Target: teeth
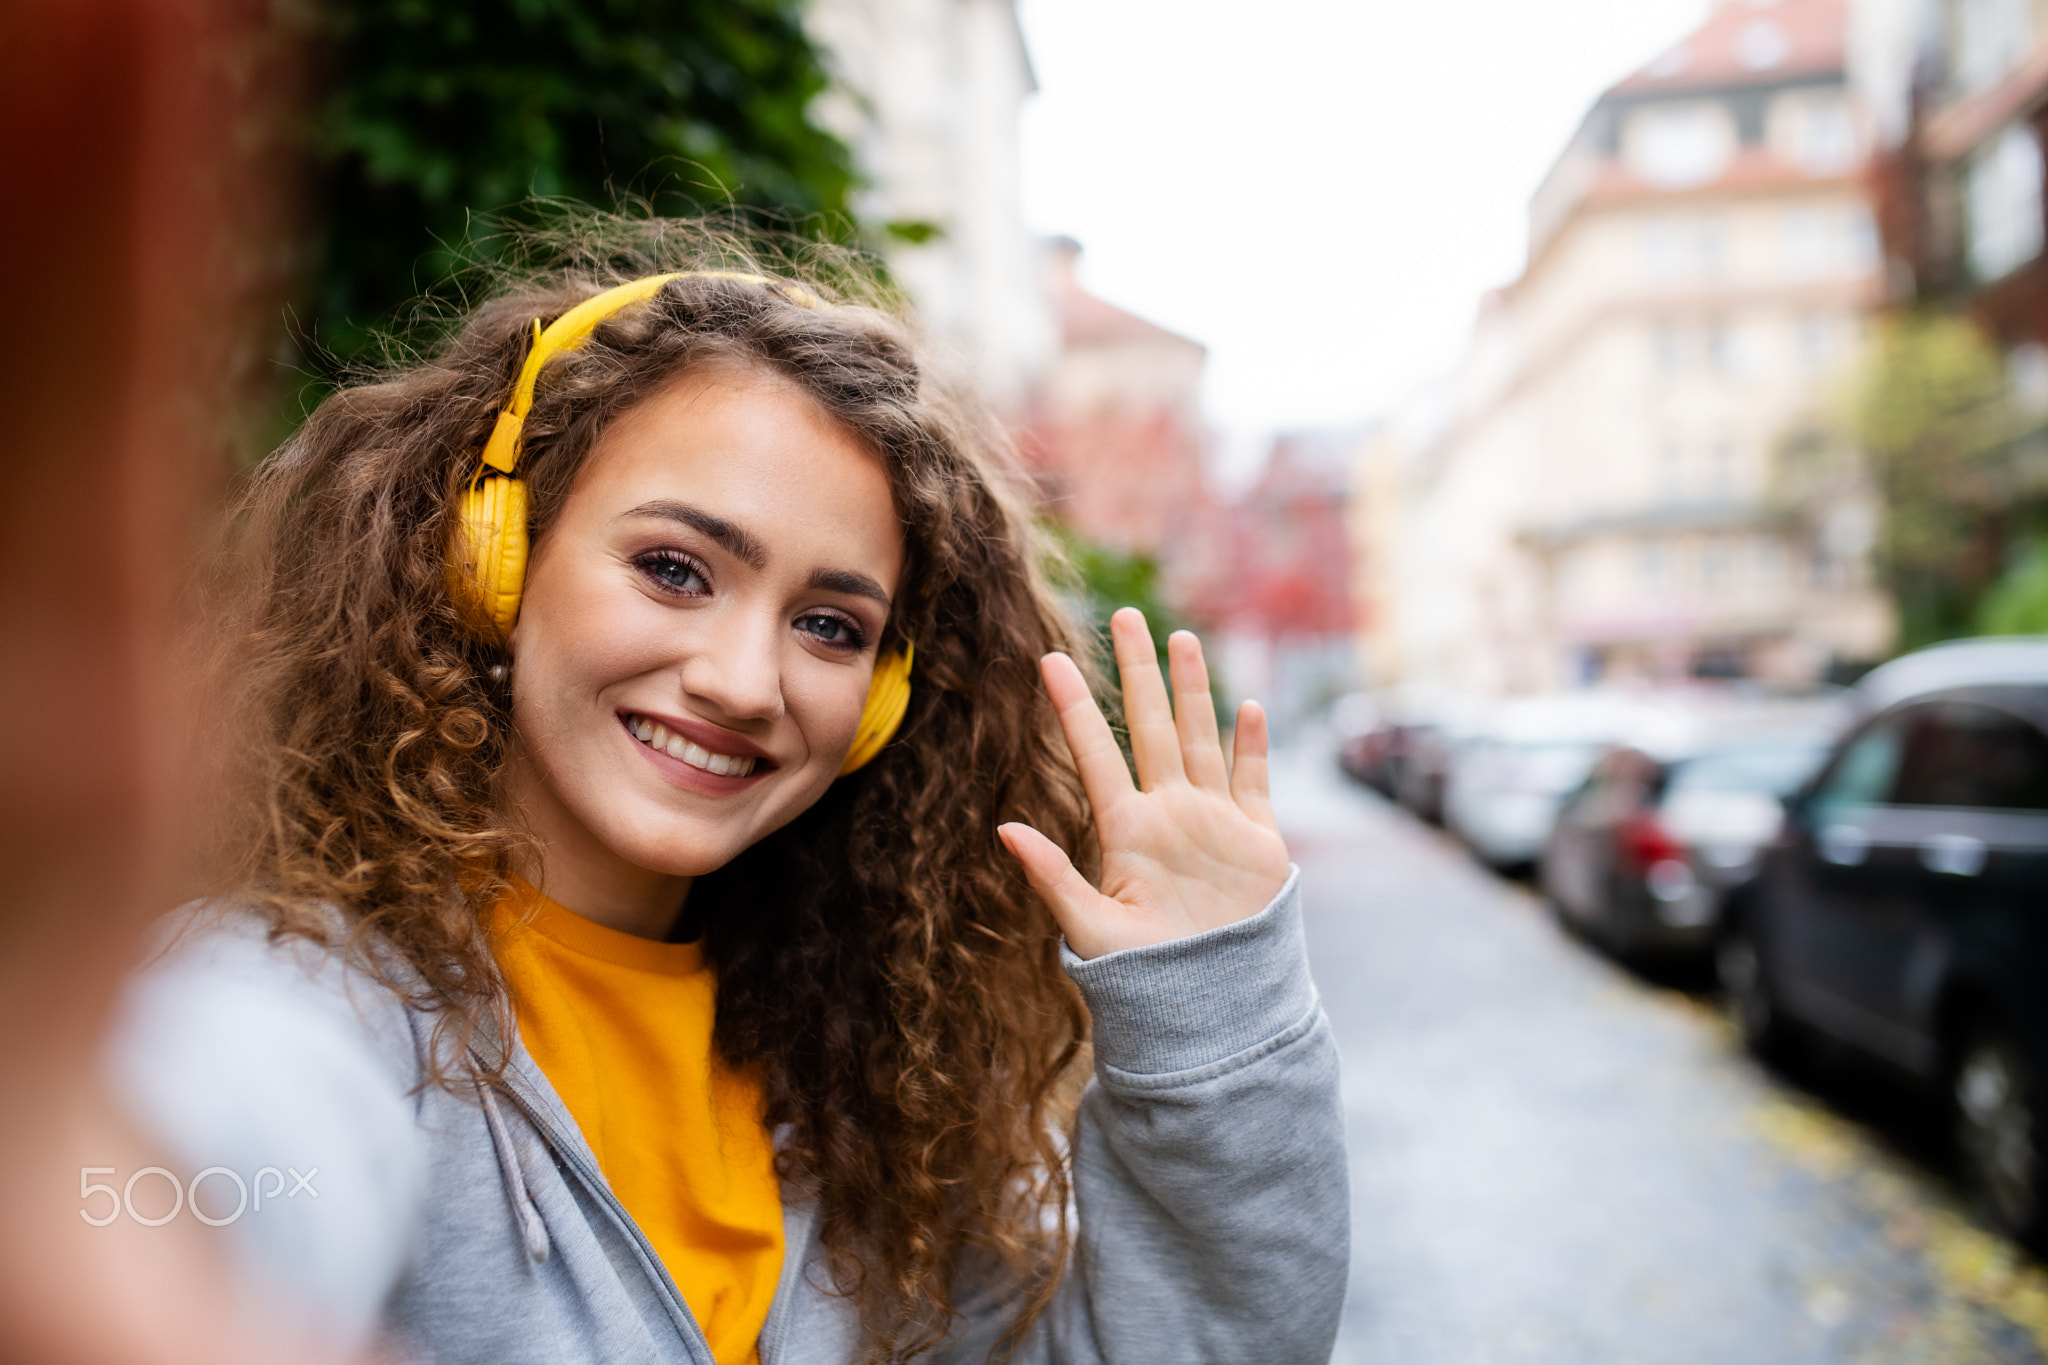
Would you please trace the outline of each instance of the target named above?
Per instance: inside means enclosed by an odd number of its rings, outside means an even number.
[[[714,753],[667,730],[662,724],[634,716],[628,719],[628,729],[638,740],[692,766],[720,775],[736,777],[750,775],[756,764],[755,757]]]

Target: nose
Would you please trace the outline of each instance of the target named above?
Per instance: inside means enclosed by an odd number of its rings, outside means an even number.
[[[782,623],[769,613],[735,612],[724,616],[683,662],[679,676],[685,698],[707,718],[730,723],[772,721],[784,714],[781,669]]]

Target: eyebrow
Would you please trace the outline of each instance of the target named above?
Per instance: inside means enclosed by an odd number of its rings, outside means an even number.
[[[658,500],[642,504],[624,513],[620,517],[648,516],[668,519],[692,527],[757,571],[765,569],[768,559],[766,548],[754,536],[736,524],[697,507],[671,500]]]
[[[892,600],[879,583],[866,575],[847,570],[821,569],[813,572],[808,579],[809,587],[871,598],[887,608]]]
[[[758,539],[739,525],[695,506],[671,500],[655,500],[628,510],[621,517],[657,517],[684,524],[702,533],[756,571],[765,569],[768,559],[767,550]],[[888,608],[891,604],[890,594],[875,580],[864,574],[844,569],[818,569],[807,579],[809,587],[869,598]]]

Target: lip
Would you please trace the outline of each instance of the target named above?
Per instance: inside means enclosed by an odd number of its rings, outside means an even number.
[[[706,795],[723,796],[737,793],[756,785],[777,768],[765,749],[721,727],[642,710],[615,713],[621,735],[670,784]],[[654,722],[711,752],[755,758],[757,764],[752,772],[740,777],[717,774],[693,766],[639,741],[626,726],[629,713]]]

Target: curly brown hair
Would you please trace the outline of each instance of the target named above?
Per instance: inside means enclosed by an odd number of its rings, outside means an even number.
[[[799,818],[693,885],[687,908],[719,976],[715,1046],[762,1078],[782,1177],[821,1203],[821,1236],[840,1288],[855,1300],[877,1359],[928,1350],[948,1329],[962,1259],[1007,1276],[1023,1330],[1057,1282],[1070,1246],[1066,1144],[1084,1049],[1086,1013],[1059,965],[1057,928],[998,848],[998,824],[1025,820],[1088,860],[1093,838],[1085,802],[1035,672],[1041,654],[1086,646],[1045,576],[1046,555],[999,427],[934,377],[901,313],[851,256],[780,251],[687,225],[656,222],[610,230],[555,269],[504,279],[426,357],[365,376],[328,397],[283,447],[251,471],[232,507],[214,618],[224,623],[221,709],[238,744],[240,794],[231,804],[221,884],[264,907],[276,933],[321,937],[341,906],[356,947],[371,939],[402,963],[413,995],[461,1040],[511,1019],[484,926],[524,845],[494,796],[511,726],[509,699],[490,677],[499,655],[468,632],[443,583],[453,508],[522,360],[533,328],[608,285],[661,270],[744,270],[798,281],[831,307],[801,307],[776,289],[729,279],[681,278],[546,366],[524,433],[534,538],[544,539],[598,433],[631,406],[697,364],[753,366],[797,385],[870,449],[888,472],[905,540],[905,582],[880,645],[915,642],[913,693],[898,739]]]

